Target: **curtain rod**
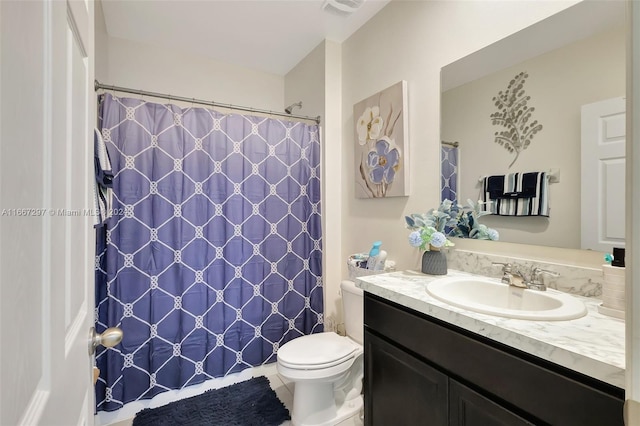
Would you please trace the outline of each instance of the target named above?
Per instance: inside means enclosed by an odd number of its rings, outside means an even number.
[[[97,91],[101,89],[152,97],[198,104],[215,107],[219,107],[236,110],[292,118],[314,121],[319,125],[320,123],[320,116],[314,117],[288,114],[281,112],[266,110],[228,104],[224,104],[216,102],[165,94],[110,85],[103,84],[94,79],[94,90]]]
[[[441,141],[441,144],[452,146],[456,148],[459,146],[459,142],[457,141],[451,142],[445,141]]]

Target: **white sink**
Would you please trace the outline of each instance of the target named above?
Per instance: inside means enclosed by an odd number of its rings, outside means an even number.
[[[495,279],[476,277],[448,277],[435,280],[427,285],[427,291],[430,295],[439,300],[454,306],[481,313],[517,319],[548,321],[577,319],[587,314],[586,306],[578,299],[568,294],[553,290],[541,291],[520,288],[506,285]]]

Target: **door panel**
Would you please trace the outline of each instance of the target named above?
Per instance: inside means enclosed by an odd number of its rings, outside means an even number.
[[[607,252],[611,252],[613,247],[624,247],[625,241],[625,99],[615,98],[582,106],[581,142],[581,248]]]
[[[65,228],[68,233],[66,239],[66,259],[68,266],[69,276],[65,284],[65,315],[66,325],[68,329],[77,324],[86,313],[83,307],[86,303],[86,293],[84,288],[74,288],[74,283],[83,282],[86,278],[86,268],[75,260],[78,254],[86,253],[85,242],[87,227],[92,227],[89,222],[90,204],[87,199],[86,179],[73,179],[71,175],[67,175],[66,187],[67,191],[67,209],[72,213],[65,216]],[[69,85],[67,111],[71,112],[67,120],[69,135],[66,147],[68,162],[68,166],[74,169],[76,175],[87,175],[84,166],[87,162],[87,135],[90,134],[87,124],[88,96],[88,72],[86,56],[78,31],[74,31],[76,25],[70,23],[67,32],[67,81]],[[82,226],[77,226],[81,220],[85,222]]]
[[[87,348],[89,327],[93,324],[93,286],[92,151],[93,147],[92,130],[95,113],[95,96],[91,87],[93,76],[93,2],[77,1],[47,1],[0,1],[0,111],[0,323],[0,424],[51,425],[93,424],[93,405],[91,363]]]

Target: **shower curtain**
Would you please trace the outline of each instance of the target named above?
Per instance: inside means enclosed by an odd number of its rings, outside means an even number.
[[[278,347],[297,336],[323,331],[322,247],[320,217],[320,155],[318,126],[270,118],[220,113],[203,108],[183,108],[105,94],[100,103],[101,132],[113,165],[113,213],[103,227],[98,227],[96,267],[96,326],[98,333],[111,326],[122,327],[125,339],[113,349],[102,349],[95,358],[101,373],[96,389],[97,410],[113,411],[132,401],[149,398],[164,391],[181,388],[275,360]]]
[[[457,202],[457,189],[458,167],[458,148],[449,146],[441,146],[441,201],[448,200],[455,202]]]

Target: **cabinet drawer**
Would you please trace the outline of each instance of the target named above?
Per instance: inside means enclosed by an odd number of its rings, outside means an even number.
[[[623,425],[623,399],[612,392],[607,392],[604,385],[599,389],[576,373],[572,375],[558,366],[558,371],[549,369],[546,362],[530,355],[521,353],[511,348],[511,353],[502,345],[489,343],[479,336],[392,303],[365,292],[365,327],[388,338],[442,369],[450,376],[492,395],[497,402],[535,417],[542,423],[565,426],[570,425],[582,426]]]

